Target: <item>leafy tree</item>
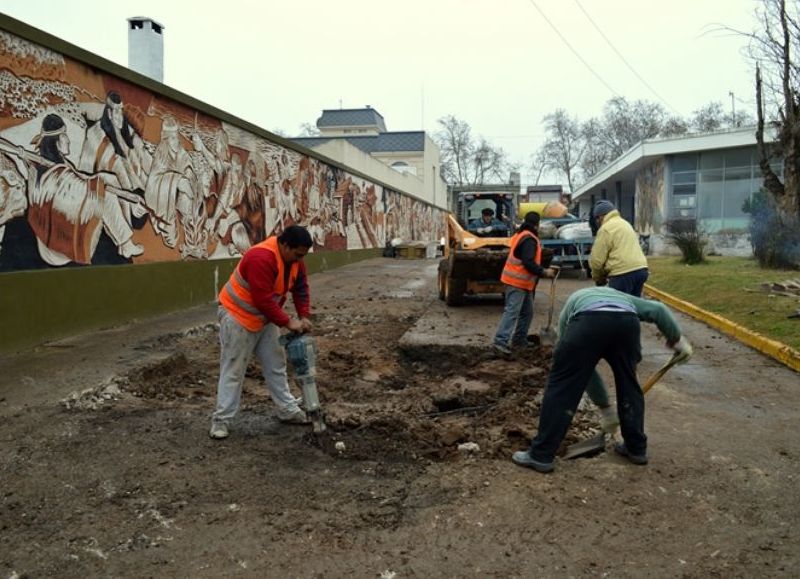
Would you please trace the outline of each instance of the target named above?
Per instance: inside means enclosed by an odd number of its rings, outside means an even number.
[[[506,154],[502,148],[496,147],[482,137],[473,137],[470,124],[451,115],[436,120],[439,127],[433,138],[440,150],[441,158],[442,174],[446,181],[452,185],[474,185],[504,180],[508,169]]]

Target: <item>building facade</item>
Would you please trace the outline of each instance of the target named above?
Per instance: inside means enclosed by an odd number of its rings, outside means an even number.
[[[633,224],[640,235],[649,236],[651,251],[655,253],[675,253],[675,249],[664,242],[665,225],[668,221],[682,219],[696,220],[709,237],[709,250],[720,254],[747,255],[751,253],[748,232],[749,217],[743,206],[763,187],[754,127],[705,134],[642,141],[607,166],[575,192],[573,199],[581,215],[588,215],[593,204],[602,199],[608,199],[618,207],[623,217]],[[781,162],[777,159],[772,166],[778,175],[782,174]]]
[[[441,175],[440,153],[438,147],[425,131],[387,131],[383,116],[376,110],[368,106],[361,109],[325,109],[316,124],[321,136],[313,137],[299,137],[292,140],[343,163],[352,162],[360,156],[351,150],[352,146],[368,156],[357,161],[360,170],[371,175],[386,177],[385,166],[390,167],[393,173],[407,177],[399,180],[407,190],[421,199],[438,207],[447,207],[447,186]]]

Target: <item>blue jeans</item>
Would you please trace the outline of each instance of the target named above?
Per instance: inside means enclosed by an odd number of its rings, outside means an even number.
[[[287,376],[285,352],[278,342],[279,330],[275,324],[268,324],[258,332],[249,331],[238,323],[223,306],[217,309],[220,325],[220,376],[217,391],[217,404],[212,418],[214,422],[228,423],[233,419],[239,408],[245,374],[251,356],[255,353],[261,365],[263,375],[273,401],[278,408],[278,417],[288,417],[299,409],[296,398],[290,393]]]
[[[649,274],[648,268],[644,268],[623,274],[617,276],[609,277],[608,282],[609,287],[630,295],[637,297],[641,297],[644,284],[648,278]]]
[[[508,348],[509,344],[513,346],[526,345],[528,332],[533,318],[533,302],[534,292],[523,290],[506,284],[505,289],[505,304],[504,311],[494,338],[494,343]]]

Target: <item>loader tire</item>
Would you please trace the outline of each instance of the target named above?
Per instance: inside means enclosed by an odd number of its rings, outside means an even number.
[[[438,273],[438,278],[437,282],[438,288],[438,296],[440,300],[445,300],[445,286],[446,286],[449,269],[448,261],[444,259],[439,262]]]
[[[449,275],[445,279],[444,298],[447,305],[453,307],[462,305],[464,302],[464,296],[466,289],[466,280],[464,279],[454,278]]]

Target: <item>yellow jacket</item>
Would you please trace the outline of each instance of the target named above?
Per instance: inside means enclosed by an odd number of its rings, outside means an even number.
[[[621,217],[618,210],[614,210],[607,214],[598,232],[591,250],[589,262],[594,280],[601,281],[606,278],[620,275],[648,267],[646,258],[640,247],[638,235],[629,223]]]

